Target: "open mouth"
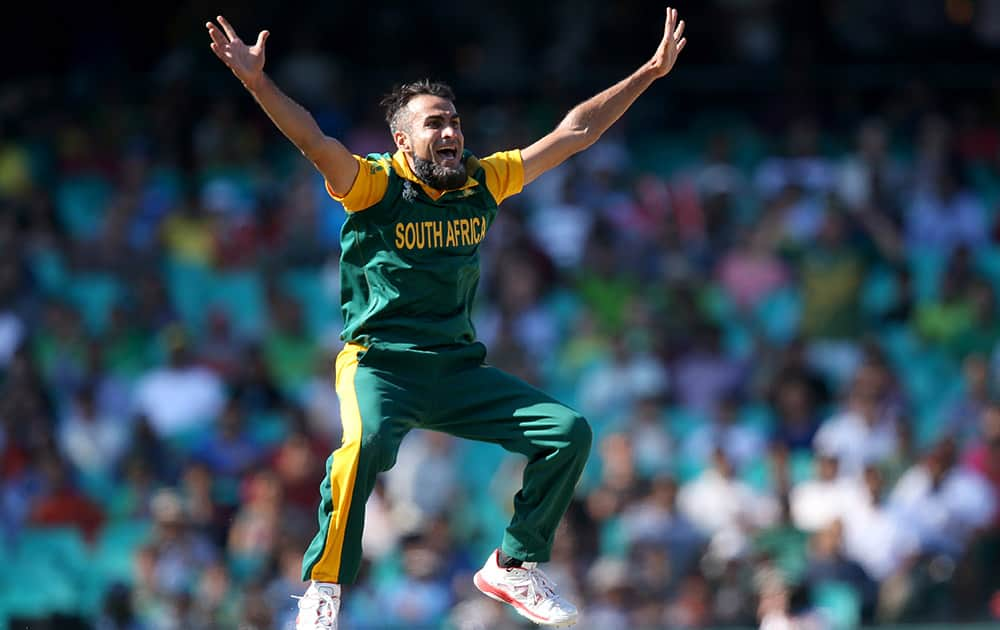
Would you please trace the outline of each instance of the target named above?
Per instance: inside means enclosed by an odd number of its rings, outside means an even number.
[[[441,162],[451,162],[457,160],[458,156],[458,152],[457,148],[451,147],[444,147],[436,149],[436,153]]]

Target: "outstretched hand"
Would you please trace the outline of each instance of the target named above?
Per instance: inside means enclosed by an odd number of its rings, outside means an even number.
[[[212,41],[210,47],[217,57],[224,62],[246,87],[251,89],[263,74],[263,68],[265,60],[265,43],[270,31],[265,30],[260,32],[255,45],[249,46],[239,38],[230,24],[220,15],[217,19],[221,29],[211,22],[205,23]]]
[[[686,44],[686,39],[682,37],[685,25],[683,20],[678,21],[678,11],[668,6],[666,12],[666,20],[663,38],[656,51],[651,61],[651,65],[656,71],[658,77],[664,76],[671,71],[679,54]]]

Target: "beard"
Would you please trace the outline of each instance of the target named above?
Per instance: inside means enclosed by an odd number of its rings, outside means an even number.
[[[467,182],[467,173],[465,163],[460,160],[457,167],[451,168],[446,167],[429,160],[425,160],[413,154],[412,158],[414,174],[423,182],[434,189],[442,191],[458,189]]]

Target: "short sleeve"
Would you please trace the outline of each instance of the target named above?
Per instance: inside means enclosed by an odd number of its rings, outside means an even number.
[[[524,170],[521,151],[517,149],[493,154],[480,160],[481,165],[485,171],[487,188],[499,205],[506,198],[522,192],[524,183]]]
[[[332,189],[328,181],[325,182],[327,192],[334,199],[340,202],[348,212],[356,212],[364,210],[381,201],[387,189],[388,183],[388,170],[391,166],[388,160],[380,156],[364,158],[356,155],[354,157],[359,163],[358,173],[348,193],[344,196],[337,195]]]

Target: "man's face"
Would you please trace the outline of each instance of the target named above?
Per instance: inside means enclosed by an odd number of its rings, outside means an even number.
[[[464,143],[459,117],[453,103],[445,98],[429,95],[420,95],[410,99],[406,106],[405,118],[394,136],[398,147],[410,155],[415,173],[428,184],[440,190],[460,187],[466,180],[465,167],[461,159]]]

